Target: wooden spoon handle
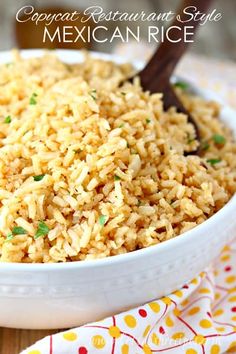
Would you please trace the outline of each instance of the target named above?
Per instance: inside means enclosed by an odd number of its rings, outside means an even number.
[[[205,14],[214,0],[183,0],[180,8],[177,13],[181,16],[181,21],[178,21],[176,17],[171,26],[172,28],[170,32],[171,40],[176,42],[171,42],[166,35],[164,40],[156,51],[151,59],[144,69],[141,71],[140,76],[142,86],[145,90],[149,90],[153,93],[163,91],[166,85],[168,85],[170,77],[172,74],[179,60],[186,50],[189,44],[184,39],[184,26],[193,26],[191,31],[195,34],[200,22],[199,16],[194,21],[193,17],[189,22],[183,22],[190,19],[189,14],[184,14],[183,10],[188,7],[188,13],[194,14],[196,9]]]

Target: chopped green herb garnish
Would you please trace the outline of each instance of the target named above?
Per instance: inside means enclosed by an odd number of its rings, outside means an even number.
[[[9,115],[6,117],[5,118],[4,123],[9,124],[11,123],[11,116]]]
[[[36,97],[39,96],[35,93],[34,92],[30,98],[30,102],[29,100],[30,105],[36,105],[37,104]]]
[[[100,215],[99,218],[99,224],[102,226],[104,226],[107,220],[107,216],[103,215]]]
[[[23,227],[17,226],[12,229],[12,234],[15,235],[23,235],[27,233],[27,232]]]
[[[226,140],[224,136],[217,134],[216,134],[212,136],[213,141],[217,144],[221,144],[222,145],[226,143]]]
[[[115,181],[119,181],[121,178],[119,176],[115,175],[114,174],[114,179]]]
[[[142,203],[141,200],[138,200],[138,205],[139,207]]]
[[[201,150],[205,151],[209,149],[210,148],[210,144],[206,141],[204,142],[202,142],[201,145]]]
[[[189,86],[186,82],[179,81],[175,83],[174,82],[174,86],[183,89],[181,90],[186,90],[190,87]]]
[[[126,94],[125,92],[121,92],[121,93],[124,97]]]
[[[195,137],[191,137],[189,133],[187,135],[187,143],[190,144],[194,141],[195,141]]]
[[[13,227],[12,232],[7,235],[5,241],[3,242],[8,242],[12,240],[14,237],[14,235],[23,235],[27,233],[27,232],[23,227],[17,226],[15,227]]]
[[[44,178],[45,174],[41,174],[43,175],[39,175],[33,176],[34,181],[40,181]]]
[[[34,239],[36,239],[40,237],[45,236],[49,233],[50,230],[48,226],[42,221],[40,221],[38,225],[38,227],[36,233],[34,237]]]
[[[128,141],[127,144],[127,148],[129,148],[130,147]]]
[[[148,124],[152,121],[150,119],[146,119],[146,123]]]
[[[124,123],[120,125],[119,128],[123,128],[124,127]]]
[[[4,242],[8,242],[12,240],[14,236],[12,235],[14,234],[10,233],[6,236],[6,238]]]
[[[95,89],[93,90],[89,93],[92,98],[96,101],[97,98],[95,94],[96,94],[97,91]]]
[[[195,138],[191,138],[193,139],[188,139],[187,143],[190,144],[195,141]]]
[[[220,160],[222,159],[217,158],[213,159],[215,158],[211,159],[209,159],[206,161],[212,165],[212,166],[222,161]]]

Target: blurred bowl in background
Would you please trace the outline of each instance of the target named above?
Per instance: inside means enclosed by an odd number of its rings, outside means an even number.
[[[61,32],[63,27],[64,26],[68,26],[77,27],[80,32],[83,28],[83,37],[86,39],[88,36],[88,31],[94,27],[94,22],[90,19],[84,23],[81,22],[81,16],[78,15],[78,20],[74,21],[70,20],[62,21],[54,21],[49,25],[46,26],[46,21],[42,21],[37,24],[32,21],[25,21],[28,17],[24,14],[20,16],[20,20],[26,22],[20,22],[15,19],[15,35],[17,47],[21,49],[39,48],[56,49],[56,48],[63,49],[91,49],[93,46],[93,42],[83,41],[81,38],[79,41],[75,41],[78,34],[76,31],[72,31],[72,29],[68,29],[68,32],[74,32],[69,37],[70,42],[63,41],[63,36],[60,42],[58,36],[55,36],[55,40],[51,41],[48,36],[45,36],[46,40],[43,42],[45,27],[46,27],[52,37],[58,27]],[[35,12],[39,14],[48,14],[73,13],[75,10],[79,12],[81,11],[79,9],[75,9],[60,7],[48,7],[44,8],[35,8]],[[89,17],[83,15],[83,18]]]

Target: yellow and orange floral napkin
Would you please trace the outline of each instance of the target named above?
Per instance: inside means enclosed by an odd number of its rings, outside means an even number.
[[[160,353],[177,354],[202,354],[236,353],[236,242],[225,248],[218,260],[208,269],[180,289],[166,297],[131,310],[105,319],[99,322],[89,324],[47,337],[23,352],[23,354],[144,354]]]

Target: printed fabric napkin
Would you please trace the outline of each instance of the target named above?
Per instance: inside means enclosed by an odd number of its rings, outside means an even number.
[[[236,353],[236,241],[232,244],[226,247],[217,261],[209,268],[183,287],[168,296],[145,305],[98,322],[89,324],[47,337],[23,352],[23,354],[139,354],[165,353],[172,354],[193,354],[204,353],[209,354]]]
[[[105,319],[99,322],[89,324],[44,338],[29,348],[22,352],[22,354],[147,354],[157,353],[178,354],[207,354],[236,353],[236,241],[224,248],[218,259],[211,266],[182,288],[166,297],[131,310]],[[229,104],[236,108],[236,67],[234,63],[211,60],[190,55],[185,57],[178,69],[178,74],[200,86],[217,92]]]

